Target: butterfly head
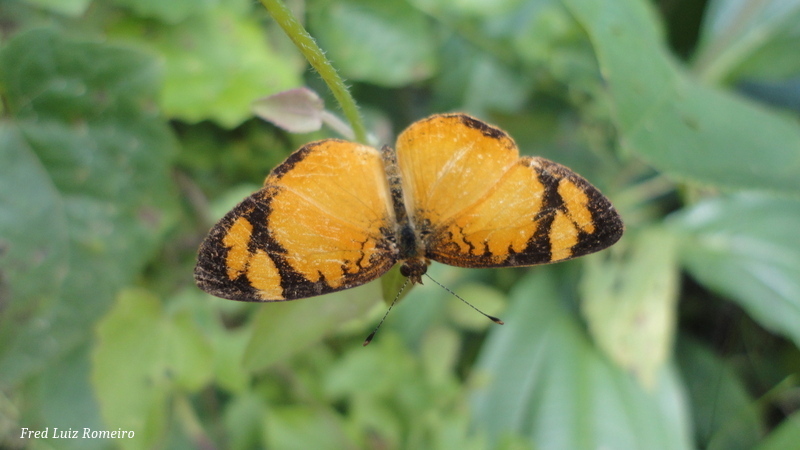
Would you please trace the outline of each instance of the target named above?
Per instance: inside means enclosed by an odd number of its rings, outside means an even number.
[[[421,278],[427,271],[428,266],[430,263],[429,259],[422,257],[413,257],[402,261],[400,268],[400,273],[409,279],[413,284],[423,284]]]

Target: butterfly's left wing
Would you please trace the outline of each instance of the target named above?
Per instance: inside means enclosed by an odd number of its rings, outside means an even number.
[[[615,243],[622,235],[623,227],[621,219],[607,198],[584,179],[566,167],[542,158],[528,157],[519,158],[515,144],[503,131],[465,115],[453,114],[433,117],[413,124],[398,139],[398,157],[401,167],[408,166],[404,173],[404,187],[409,186],[407,196],[415,223],[423,229],[422,237],[428,258],[451,265],[463,267],[497,267],[534,265],[560,261],[599,251]],[[424,164],[425,170],[413,169]]]
[[[396,245],[390,240],[394,231],[394,218],[391,211],[387,181],[379,151],[373,148],[335,139],[329,139],[308,144],[292,154],[285,162],[275,168],[265,182],[265,186],[242,202],[222,218],[209,234],[201,246],[195,271],[196,282],[204,291],[223,298],[245,301],[281,301],[320,295],[357,286],[379,277],[394,265],[397,254]]]

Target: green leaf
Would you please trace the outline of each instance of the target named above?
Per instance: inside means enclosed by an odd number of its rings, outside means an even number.
[[[72,17],[77,17],[83,14],[87,9],[91,2],[91,0],[24,0],[25,3],[47,10],[57,13]]]
[[[525,0],[496,0],[491,2],[487,2],[483,0],[409,0],[409,2],[424,11],[437,16],[492,16],[506,12],[513,9],[521,4],[525,4]]]
[[[207,13],[212,7],[220,2],[217,0],[173,0],[169,1],[151,0],[111,0],[115,4],[128,7],[139,16],[148,17],[159,19],[165,22],[174,24],[186,19],[195,14]]]
[[[328,57],[344,76],[353,80],[364,81],[383,86],[396,87],[431,77],[436,69],[435,46],[436,41],[428,19],[403,0],[383,0],[379,2],[367,0],[345,0],[339,1],[319,0],[310,6],[308,14],[310,31],[319,40],[320,46],[328,52]]]
[[[757,321],[766,328],[789,338],[800,345],[800,277],[800,201],[753,194],[741,194],[735,196],[705,200],[670,218],[670,225],[683,236],[680,257],[690,274],[702,284],[736,301]]]
[[[228,448],[244,450],[263,447],[262,438],[265,420],[266,408],[261,399],[253,392],[247,392],[232,399],[225,408],[223,419],[228,438],[227,443]]]
[[[89,343],[75,348],[63,358],[55,362],[38,378],[36,394],[40,403],[41,413],[40,422],[50,427],[52,433],[56,427],[60,430],[80,430],[79,435],[83,434],[84,426],[93,430],[108,429],[101,419],[100,412],[89,377],[91,366],[89,354]],[[104,449],[102,440],[75,439],[49,442],[58,442],[60,448],[71,449]],[[23,423],[31,423],[24,419]]]
[[[266,423],[264,429],[266,447],[278,449],[329,449],[334,450],[350,448],[358,448],[348,436],[343,422],[333,410],[318,406],[293,405],[293,406],[274,407],[268,410]]]
[[[638,155],[658,169],[676,178],[727,188],[755,188],[800,193],[800,184],[797,179],[800,168],[800,128],[795,121],[758,107],[729,93],[706,86],[688,77],[669,55],[658,33],[659,28],[647,3],[636,0],[608,2],[597,0],[565,0],[566,5],[585,28],[595,49],[601,73],[606,81],[622,147]]]
[[[97,344],[92,356],[93,365],[92,378],[105,422],[112,429],[119,427],[135,431],[138,438],[144,439],[145,446],[150,446],[161,438],[166,421],[168,397],[177,389],[194,393],[205,386],[212,377],[212,355],[210,346],[201,333],[186,314],[167,314],[162,310],[159,300],[148,292],[139,290],[130,290],[122,292],[116,305],[99,324],[97,330]]]
[[[689,417],[676,373],[669,368],[660,371],[654,386],[648,393],[626,373],[607,362],[598,350],[592,347],[574,315],[568,313],[557,294],[558,272],[550,268],[537,268],[534,273],[517,284],[511,294],[511,304],[506,314],[506,326],[492,328],[476,364],[474,381],[479,386],[472,397],[473,425],[488,433],[494,443],[505,435],[514,434],[529,438],[536,446],[556,449],[595,448],[634,449],[690,449]]]
[[[60,193],[34,151],[23,138],[18,129],[0,123],[0,218],[0,288],[3,312],[0,324],[0,342],[8,342],[17,330],[16,326],[30,317],[44,313],[46,309],[53,306],[69,268],[69,240],[66,216]]]
[[[751,449],[760,438],[763,426],[760,421],[755,399],[750,397],[743,382],[733,368],[720,360],[708,349],[689,339],[684,339],[679,341],[675,352],[691,403],[695,431],[700,447],[712,450],[740,450]]]
[[[487,52],[476,50],[473,45],[461,39],[451,39],[444,46],[441,52],[441,65],[449,68],[435,79],[434,92],[437,96],[438,108],[443,109],[459,108],[480,116],[493,111],[515,112],[521,109],[531,94],[532,78],[529,74],[515,69],[508,64]]]
[[[341,327],[343,322],[363,314],[380,296],[378,283],[372,282],[367,285],[318,297],[294,301],[276,302],[262,304],[254,320],[254,332],[245,352],[243,364],[247,370],[253,371],[260,370],[281,361],[321,340]]]
[[[734,81],[745,78],[781,79],[796,76],[800,70],[800,55],[797,51],[800,39],[800,3],[796,0],[771,0],[755,2],[744,2],[732,0],[714,0],[709,3],[701,31],[701,37],[693,64],[695,72],[708,81]]]
[[[51,29],[37,29],[16,35],[0,52],[0,78],[11,119],[16,121],[18,136],[3,135],[9,147],[2,150],[3,159],[14,164],[3,168],[16,173],[7,180],[21,182],[9,192],[17,196],[3,195],[1,227],[15,228],[12,237],[27,229],[28,233],[8,245],[2,264],[27,264],[32,274],[11,271],[6,281],[12,296],[10,311],[26,311],[25,302],[49,306],[41,315],[18,321],[4,330],[0,347],[1,383],[14,384],[44,368],[46,364],[88,339],[92,323],[108,309],[117,291],[135,277],[160,242],[174,204],[173,187],[168,167],[174,152],[174,139],[154,107],[159,73],[153,60],[138,52],[108,44],[71,39]],[[43,275],[33,287],[26,287],[31,275]],[[44,201],[33,206],[21,198]],[[20,258],[19,254],[34,250],[31,256]],[[31,176],[21,181],[18,176]]]
[[[659,373],[670,357],[676,326],[676,310],[678,287],[677,241],[674,235],[662,229],[650,228],[626,237],[631,248],[630,254],[614,259],[604,258],[608,253],[586,258],[586,272],[581,284],[583,312],[588,322],[590,332],[600,348],[617,364],[634,375],[647,389],[653,386]]]
[[[274,43],[267,40],[256,16],[250,11],[242,13],[233,10],[230,4],[224,4],[173,26],[158,26],[149,21],[126,17],[111,25],[109,32],[111,36],[155,49],[162,56],[165,67],[165,77],[160,104],[167,115],[190,122],[213,120],[227,127],[234,127],[252,116],[251,104],[255,99],[301,85],[300,75],[302,64],[297,53],[283,54],[277,50]]]
[[[785,420],[776,428],[761,442],[754,448],[757,450],[781,450],[790,448],[800,442],[800,412],[795,412]]]

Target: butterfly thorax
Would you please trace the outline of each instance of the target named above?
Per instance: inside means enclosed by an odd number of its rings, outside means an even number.
[[[384,146],[381,150],[381,155],[384,165],[395,219],[394,240],[397,246],[397,258],[401,263],[400,271],[402,275],[408,277],[412,283],[422,284],[421,278],[426,272],[430,262],[423,254],[424,246],[416,229],[410,218],[406,207],[400,174],[397,162],[397,153],[392,147]]]

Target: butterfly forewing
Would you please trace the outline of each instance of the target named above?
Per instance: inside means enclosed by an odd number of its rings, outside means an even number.
[[[490,192],[506,171],[517,162],[519,155],[513,140],[501,131],[466,115],[456,114],[434,116],[414,123],[397,137],[397,156],[403,183],[403,188],[406,206],[412,219],[419,225],[425,222],[442,223],[475,203]]]

